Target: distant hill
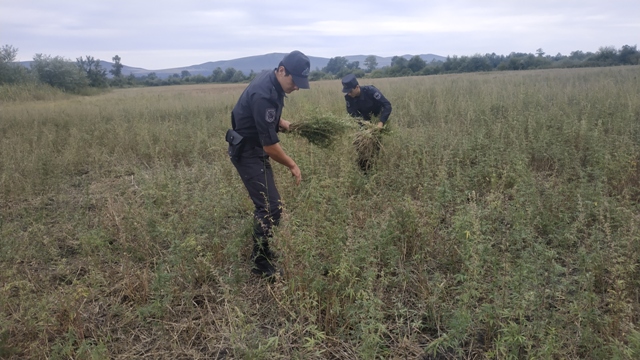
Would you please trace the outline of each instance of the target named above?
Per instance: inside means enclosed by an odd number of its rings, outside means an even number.
[[[239,58],[235,59],[210,62],[182,67],[165,69],[151,70],[123,65],[122,74],[126,76],[130,74],[137,76],[142,76],[154,72],[159,78],[166,78],[174,74],[180,75],[182,71],[186,70],[192,75],[199,75],[209,76],[218,66],[223,70],[232,67],[243,72],[247,76],[252,70],[255,72],[276,68],[278,64],[286,54],[284,53],[272,53],[268,54]],[[327,65],[330,59],[328,58],[309,56],[312,70],[321,69]],[[349,62],[360,61],[360,67],[364,69],[364,61],[370,55],[351,55],[349,56],[344,56]],[[430,54],[421,54],[420,57],[428,63],[434,61],[445,61],[446,58],[438,55]],[[378,68],[390,65],[392,57],[384,57],[376,56],[378,64]],[[101,66],[108,71],[112,68],[113,63],[105,61],[101,61]],[[19,63],[29,68],[32,61],[24,61]],[[401,55],[408,59],[415,55]]]

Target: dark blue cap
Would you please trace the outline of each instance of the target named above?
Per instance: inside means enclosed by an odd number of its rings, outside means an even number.
[[[306,55],[299,51],[295,50],[285,56],[281,62],[281,63],[285,68],[291,75],[293,79],[294,84],[299,88],[304,89],[309,89],[309,82],[308,77],[310,70],[310,63],[309,59]]]
[[[342,78],[342,83],[343,87],[342,92],[344,93],[348,93],[352,91],[355,87],[359,85],[355,75],[353,74],[349,74]]]

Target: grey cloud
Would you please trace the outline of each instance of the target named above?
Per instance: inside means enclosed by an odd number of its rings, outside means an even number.
[[[328,57],[359,54],[375,54],[384,56],[425,53],[444,55],[468,55],[491,52],[506,54],[512,51],[533,52],[539,47],[552,54],[574,50],[595,51],[601,46],[636,45],[640,23],[640,1],[559,1],[541,0],[536,2],[451,0],[445,1],[399,0],[392,2],[376,0],[364,1],[327,0],[323,2],[232,0],[132,1],[126,3],[22,0],[0,3],[0,23],[2,27],[2,42],[18,47],[20,60],[29,60],[36,52],[72,58],[88,55],[109,59],[117,53],[125,54],[137,64],[127,64],[153,69],[181,66],[245,56],[307,48],[318,53],[307,52],[311,55]]]

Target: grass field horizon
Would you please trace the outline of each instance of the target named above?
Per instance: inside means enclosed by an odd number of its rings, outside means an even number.
[[[273,242],[284,277],[272,285],[251,275],[249,262],[252,203],[226,153],[225,132],[230,126],[229,114],[246,84],[181,86],[121,89],[94,96],[71,96],[48,89],[0,87],[0,315],[0,358],[15,359],[227,359],[637,359],[640,355],[640,77],[639,66],[504,72],[361,80],[360,84],[375,84],[394,105],[388,134],[373,172],[363,177],[356,164],[351,132],[325,150],[289,133],[280,135],[282,147],[299,165],[304,181],[297,187],[286,168],[274,163],[276,181],[284,202],[284,215]],[[283,117],[291,122],[325,113],[343,117],[346,113],[339,80],[311,82],[311,89],[294,92],[285,101]]]

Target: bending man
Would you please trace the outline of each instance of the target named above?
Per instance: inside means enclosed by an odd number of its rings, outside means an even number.
[[[269,246],[269,240],[272,236],[272,227],[278,225],[282,210],[280,196],[275,184],[270,158],[283,165],[288,167],[297,185],[301,180],[301,171],[293,159],[287,155],[279,144],[278,133],[281,129],[288,130],[290,123],[281,118],[285,95],[302,88],[309,89],[308,77],[310,66],[309,58],[300,51],[293,51],[284,57],[277,68],[271,71],[262,72],[249,84],[240,97],[232,112],[232,130],[227,131],[227,140],[229,144],[229,155],[241,178],[255,206],[254,214],[253,247],[252,257],[254,264],[253,273],[269,278],[275,274],[276,270],[272,262],[273,256]]]

